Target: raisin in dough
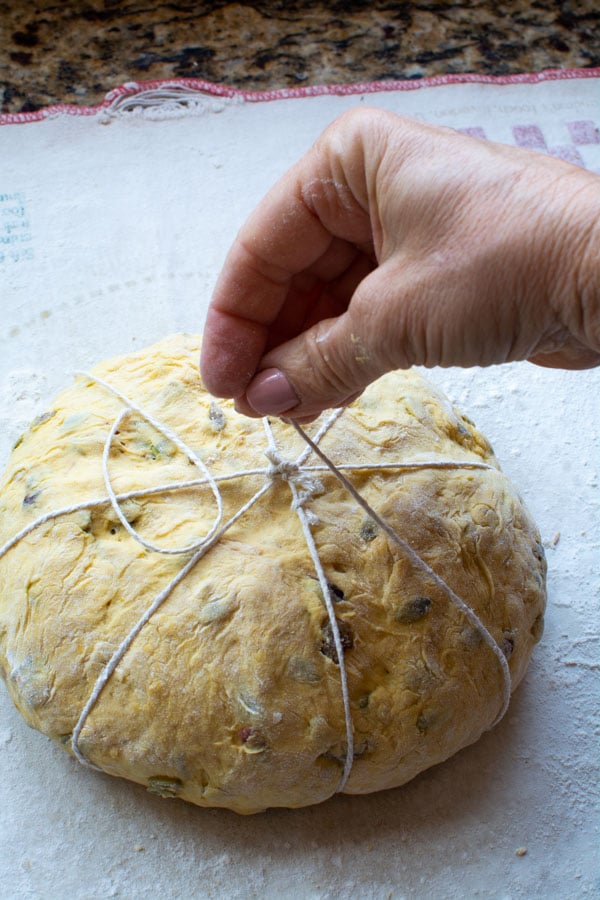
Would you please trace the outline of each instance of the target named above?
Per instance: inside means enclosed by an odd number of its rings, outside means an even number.
[[[273,806],[299,807],[329,798],[339,785],[347,747],[339,667],[329,621],[287,482],[276,479],[268,492],[219,539],[142,628],[108,681],[83,726],[77,747],[87,760],[111,774],[131,779],[162,795],[249,814]],[[344,649],[354,736],[354,763],[344,791],[362,793],[398,786],[477,739],[494,721],[502,705],[503,680],[500,661],[465,615],[365,514],[330,473],[319,473],[322,488],[305,504],[315,518],[312,530],[330,589]],[[350,472],[350,478],[364,497],[478,615],[508,659],[513,689],[521,679],[542,626],[545,601],[545,563],[537,529],[483,437],[433,386],[416,373],[386,375],[363,394],[322,439],[321,447],[337,464],[439,461],[486,463],[490,467]],[[0,667],[11,696],[27,722],[72,752],[71,734],[105,664],[134,624],[190,557],[159,554],[141,546],[122,525],[111,505],[105,504],[50,519],[17,542],[0,559]],[[0,486],[1,544],[46,512],[107,496],[102,470],[103,444],[124,402],[89,377],[79,376],[17,442]],[[182,438],[216,475],[267,466],[263,422],[238,416],[229,402],[215,403],[202,387],[198,372],[199,337],[176,335],[146,350],[100,364],[94,371]],[[107,462],[114,490],[122,493],[199,477],[198,471],[172,441],[134,411],[119,424]],[[216,512],[211,488],[199,487],[122,501],[124,516],[145,539],[169,548],[189,544],[207,532]],[[225,521],[265,483],[264,473],[220,482]],[[293,460],[305,445],[289,424],[271,422],[282,455]]]

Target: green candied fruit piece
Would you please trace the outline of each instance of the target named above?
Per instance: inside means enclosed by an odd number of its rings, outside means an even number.
[[[427,615],[432,605],[432,601],[428,597],[418,596],[408,601],[398,609],[395,616],[396,620],[404,624],[411,624],[420,620]]]
[[[56,415],[56,410],[49,410],[39,415],[32,421],[30,426],[30,430],[34,430],[42,424],[50,419]]]
[[[422,734],[426,734],[431,727],[434,726],[438,718],[435,710],[429,708],[425,708],[420,713],[416,721],[416,729]]]
[[[482,636],[481,631],[469,624],[466,624],[460,631],[459,636],[464,645],[469,649],[475,649],[480,645],[483,639]]]
[[[56,415],[56,410],[51,410],[41,414],[34,418],[27,429],[17,438],[12,447],[12,451],[16,450],[23,442],[27,436],[37,429],[41,425]]]
[[[362,540],[366,542],[372,542],[377,536],[379,529],[376,523],[370,517],[366,517],[363,521],[361,525],[359,534]]]
[[[31,654],[19,662],[10,673],[10,680],[16,686],[22,702],[33,711],[42,707],[51,699],[52,693],[51,684],[53,677],[45,660],[37,655]]]
[[[322,680],[322,675],[315,663],[312,659],[296,656],[294,656],[289,659],[287,666],[287,674],[294,680],[302,683],[315,684]]]
[[[165,798],[175,798],[180,794],[183,787],[183,783],[180,778],[165,776],[155,776],[148,779],[147,789],[151,794]]]

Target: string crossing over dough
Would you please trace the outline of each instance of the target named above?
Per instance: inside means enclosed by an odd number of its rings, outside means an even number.
[[[0,490],[4,542],[0,549],[0,666],[13,700],[30,724],[57,740],[82,763],[145,784],[152,792],[243,812],[318,802],[338,791],[361,793],[398,785],[465,746],[502,718],[541,632],[545,599],[545,562],[536,528],[478,431],[415,372],[385,376],[350,408],[325,416],[312,437],[295,423],[248,420],[235,414],[230,403],[218,407],[202,389],[197,369],[199,338],[176,335],[147,350],[102,364],[58,397],[52,410],[35,422],[14,451]],[[216,512],[207,513],[207,489]],[[269,465],[247,465],[262,456]]]

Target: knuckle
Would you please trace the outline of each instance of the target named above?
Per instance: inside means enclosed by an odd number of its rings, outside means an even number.
[[[348,362],[348,354],[339,346],[339,342],[328,339],[326,328],[318,327],[314,339],[308,342],[308,364],[312,381],[317,376],[319,392],[338,397],[346,396],[356,388],[356,370]]]

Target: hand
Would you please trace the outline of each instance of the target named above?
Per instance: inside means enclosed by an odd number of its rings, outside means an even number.
[[[332,123],[309,152],[277,183],[243,226],[227,257],[208,311],[201,360],[202,377],[209,391],[220,397],[235,397],[237,409],[247,415],[282,414],[307,422],[326,408],[347,404],[383,372],[414,365],[477,366],[527,359],[545,366],[580,368],[600,365],[600,177],[561,161],[412,121],[378,109],[361,109],[345,114]]]

